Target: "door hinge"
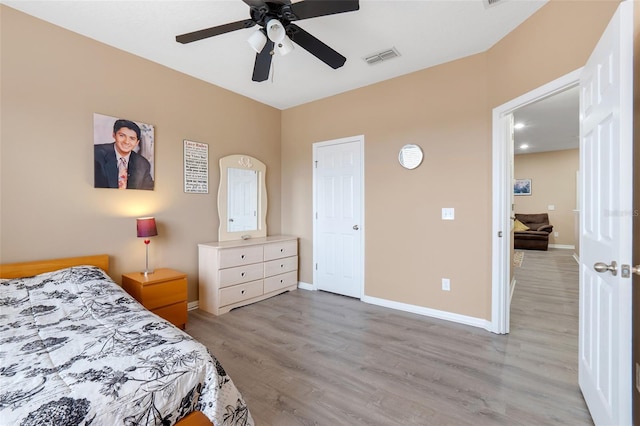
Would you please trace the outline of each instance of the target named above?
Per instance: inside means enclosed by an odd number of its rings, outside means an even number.
[[[318,263],[315,263],[315,270],[318,270]]]
[[[318,164],[318,160],[315,160],[315,168],[317,168]]]
[[[319,213],[315,212],[315,217],[316,221],[318,218],[318,214]]]

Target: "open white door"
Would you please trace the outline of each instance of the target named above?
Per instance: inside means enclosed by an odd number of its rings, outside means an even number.
[[[630,425],[632,421],[631,400],[632,385],[631,350],[631,280],[627,274],[632,258],[632,119],[633,1],[625,0],[620,5],[584,69],[580,81],[581,98],[580,103],[581,124],[580,133],[580,169],[582,173],[580,256],[579,383],[595,425]]]

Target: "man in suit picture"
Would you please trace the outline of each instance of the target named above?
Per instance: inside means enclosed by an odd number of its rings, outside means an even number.
[[[150,172],[151,167],[149,161],[141,155],[133,151],[140,143],[141,131],[137,124],[129,120],[119,119],[114,122],[113,131],[114,142],[94,145],[94,187],[100,188],[138,189],[154,190],[154,182]]]

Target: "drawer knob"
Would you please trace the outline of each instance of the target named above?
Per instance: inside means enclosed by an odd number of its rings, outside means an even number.
[[[245,272],[242,272],[241,275],[243,278],[245,276]]]
[[[282,283],[285,281],[282,279],[279,281]]]
[[[279,251],[284,252],[284,248],[280,248],[282,249]]]
[[[243,290],[242,289],[241,294],[244,294],[245,292],[245,290]]]
[[[284,266],[283,264],[280,265],[282,269]]]
[[[241,259],[244,259],[245,257],[244,253],[242,256],[241,254]]]

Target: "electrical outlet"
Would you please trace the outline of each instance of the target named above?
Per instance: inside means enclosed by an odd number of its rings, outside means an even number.
[[[445,291],[450,291],[450,279],[446,278],[442,278],[442,290]]]
[[[455,216],[455,209],[453,208],[442,208],[442,220],[454,220]]]
[[[557,237],[559,236],[559,232],[554,232],[554,237],[558,238]]]

